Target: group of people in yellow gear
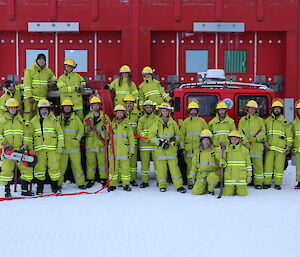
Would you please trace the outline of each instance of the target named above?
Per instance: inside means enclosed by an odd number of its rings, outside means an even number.
[[[60,92],[61,106],[61,114],[56,117],[51,111],[51,103],[46,99],[48,87],[55,86],[56,78],[50,69],[46,67],[46,56],[39,53],[35,63],[25,70],[24,79],[24,111],[22,107],[20,89],[9,80],[0,99],[0,142],[4,151],[14,150],[22,152],[34,152],[37,157],[37,163],[33,168],[2,157],[2,164],[0,176],[0,182],[5,185],[5,197],[11,197],[10,187],[16,164],[21,172],[22,195],[27,196],[35,195],[28,187],[34,177],[37,184],[36,195],[44,194],[44,184],[47,171],[50,177],[52,193],[61,193],[64,180],[64,175],[70,162],[74,178],[78,187],[83,190],[92,187],[97,179],[96,174],[97,168],[102,186],[109,184],[110,191],[116,190],[119,181],[125,191],[132,191],[131,186],[137,186],[137,163],[138,151],[141,162],[141,181],[140,188],[149,187],[150,161],[153,161],[157,184],[161,192],[166,192],[169,183],[168,170],[174,185],[178,192],[185,193],[184,180],[194,195],[201,195],[207,193],[214,194],[215,188],[220,181],[220,169],[224,170],[224,195],[236,195],[244,196],[248,194],[247,187],[252,181],[256,189],[269,189],[274,182],[275,189],[280,190],[285,167],[286,155],[292,151],[295,153],[298,185],[294,188],[300,189],[300,102],[296,106],[297,116],[291,129],[289,122],[283,116],[284,104],[281,99],[275,99],[272,104],[271,114],[265,121],[257,115],[259,106],[253,99],[246,104],[246,115],[241,118],[237,128],[234,120],[227,115],[228,105],[220,100],[216,106],[216,116],[208,123],[198,115],[201,107],[196,101],[189,102],[187,107],[188,117],[178,125],[172,117],[171,97],[167,94],[159,82],[153,78],[153,71],[149,66],[143,69],[144,82],[137,88],[132,80],[130,68],[126,65],[120,67],[120,77],[105,87],[115,92],[114,117],[112,121],[102,110],[102,99],[98,96],[90,97],[90,112],[84,117],[82,98],[82,91],[85,85],[83,78],[77,73],[73,71],[76,67],[75,61],[69,59],[64,62],[65,72],[57,79],[57,86]],[[184,179],[178,165],[178,153],[183,155],[187,166],[186,179]],[[86,173],[82,169],[81,154],[83,138],[85,143]]]

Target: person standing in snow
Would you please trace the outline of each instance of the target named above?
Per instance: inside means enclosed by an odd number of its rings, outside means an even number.
[[[270,117],[265,120],[267,140],[265,143],[265,147],[266,151],[264,163],[264,183],[263,188],[267,189],[271,187],[272,177],[274,178],[275,189],[281,190],[281,187],[283,176],[286,158],[286,154],[290,153],[293,142],[292,133],[289,122],[284,118],[283,113],[284,109],[283,100],[278,98],[273,100],[272,107],[272,112]]]
[[[299,99],[296,103],[295,107],[296,111],[296,117],[294,121],[292,126],[292,130],[294,138],[293,152],[294,152],[296,159],[296,178],[297,184],[295,187],[295,189],[300,189],[300,101]]]

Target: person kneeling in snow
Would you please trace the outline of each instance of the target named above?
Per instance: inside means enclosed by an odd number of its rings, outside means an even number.
[[[225,168],[224,175],[224,195],[230,196],[236,194],[240,196],[244,196],[248,195],[248,191],[247,186],[251,181],[252,170],[250,157],[249,156],[249,150],[242,144],[240,144],[241,136],[239,132],[234,130],[229,133],[228,137],[230,142],[230,144],[225,151],[224,159],[221,157],[219,164]]]
[[[192,161],[192,167],[189,176],[189,184],[194,185],[192,191],[192,195],[200,195],[204,194],[208,191],[209,194],[214,194],[214,189],[216,185],[219,181],[219,176],[216,172],[217,168],[217,160],[215,154],[214,148],[212,146],[212,133],[209,129],[204,129],[200,135],[200,146],[199,150],[197,150],[193,156]]]

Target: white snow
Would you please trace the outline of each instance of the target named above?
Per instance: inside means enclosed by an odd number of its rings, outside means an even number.
[[[155,181],[151,180],[151,187],[144,189],[134,187],[132,192],[126,192],[119,188],[110,194],[106,190],[96,195],[87,195],[18,200],[0,202],[0,257],[63,257],[122,256],[181,257],[185,256],[192,257],[254,257],[295,257],[300,255],[300,243],[299,239],[300,223],[300,191],[294,190],[295,180],[295,166],[289,166],[284,176],[283,190],[277,191],[273,188],[266,190],[255,190],[251,186],[248,197],[225,197],[216,200],[216,195],[193,196],[190,191],[185,194],[179,194],[171,184],[166,193],[159,192]],[[72,184],[65,184],[63,192],[77,192],[76,186]],[[98,184],[88,191],[95,191],[101,186]],[[50,187],[46,186],[45,193],[50,192]],[[2,198],[4,189],[0,187],[0,193]],[[20,196],[18,191],[14,196]]]

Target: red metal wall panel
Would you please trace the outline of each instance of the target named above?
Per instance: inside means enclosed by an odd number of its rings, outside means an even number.
[[[6,80],[8,74],[16,74],[16,52],[15,48],[16,44],[15,37],[15,33],[13,32],[0,32],[0,54],[1,58],[0,71],[0,77],[1,81]]]

